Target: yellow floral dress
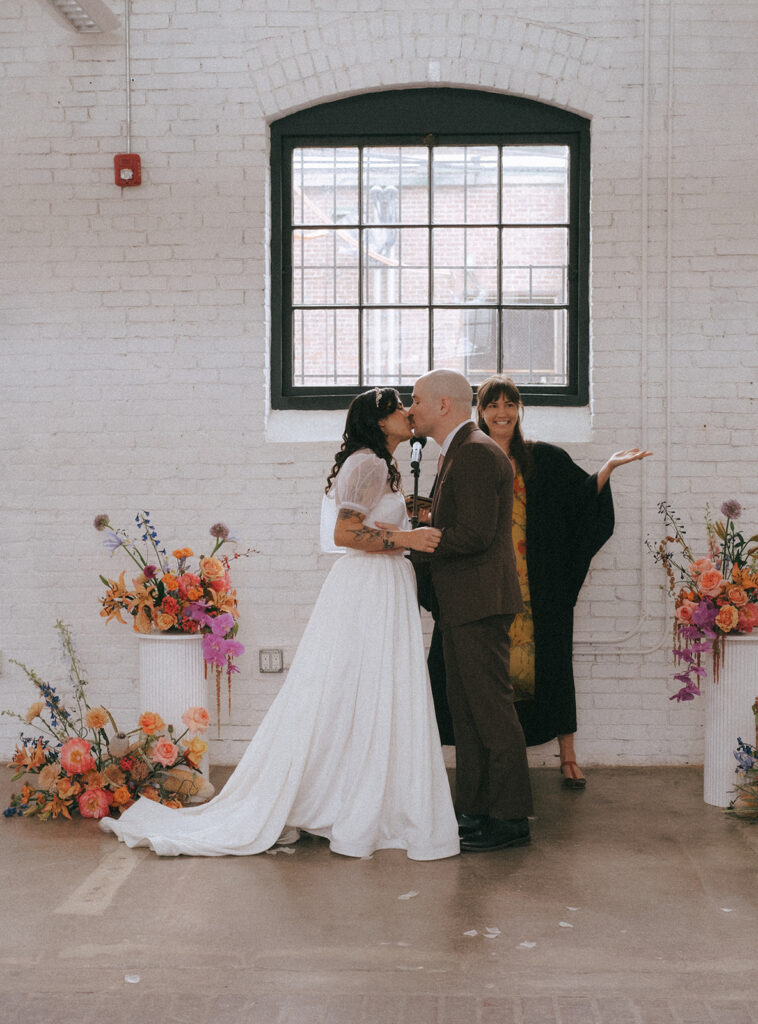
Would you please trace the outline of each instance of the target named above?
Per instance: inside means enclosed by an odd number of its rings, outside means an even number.
[[[535,649],[534,632],[526,556],[526,489],[522,473],[519,468],[514,477],[514,491],[512,537],[517,571],[524,610],[515,617],[510,630],[511,647],[510,652],[510,675],[516,701],[533,699],[535,684]]]

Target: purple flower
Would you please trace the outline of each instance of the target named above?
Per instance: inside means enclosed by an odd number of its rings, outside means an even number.
[[[713,602],[706,598],[699,602],[697,607],[692,614],[692,623],[700,628],[703,633],[709,635],[713,626],[718,613],[717,609]]]
[[[158,571],[158,567],[152,564],[149,564],[144,567],[143,571],[143,575],[146,580],[151,580],[155,578]]]
[[[94,519],[93,524],[95,529],[101,532],[105,529],[110,525],[109,520],[109,516],[106,514],[98,514]]]
[[[217,636],[224,637],[234,627],[234,617],[229,613],[224,613],[212,619],[208,623],[210,626],[213,634]]]
[[[742,511],[742,507],[740,503],[734,499],[729,499],[724,501],[720,508],[721,514],[728,518],[735,520],[739,518]]]
[[[112,530],[109,530],[108,535],[102,545],[109,549],[112,553],[125,543],[125,538],[121,537]]]
[[[205,661],[210,664],[214,664],[220,667],[225,666],[228,656],[235,657],[245,652],[243,645],[237,641],[231,640],[225,640],[222,636],[215,633],[210,633],[203,636],[202,648]]]
[[[200,623],[204,625],[210,625],[212,621],[206,610],[206,604],[203,600],[192,602],[186,606],[185,615],[192,620]]]
[[[230,530],[226,524],[222,522],[211,525],[209,532],[212,537],[225,541],[229,538]]]

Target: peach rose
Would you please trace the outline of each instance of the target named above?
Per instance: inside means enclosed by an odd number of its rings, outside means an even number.
[[[201,707],[190,707],[180,716],[183,722],[190,732],[195,733],[200,733],[206,730],[210,723],[210,719],[209,714],[205,708]]]
[[[195,601],[201,599],[203,595],[202,581],[197,575],[190,573],[185,573],[178,579],[178,588],[181,596],[190,601]]]
[[[748,595],[742,587],[736,586],[728,586],[725,595],[730,604],[738,608],[744,606],[748,600]]]
[[[140,796],[160,803],[160,795],[157,789],[151,786],[148,786],[140,791]]]
[[[166,737],[161,737],[150,750],[150,756],[153,761],[159,763],[165,767],[169,767],[175,763],[179,754],[179,748]]]
[[[711,559],[703,558],[691,563],[689,570],[690,575],[695,576],[707,571],[711,571],[715,568]]]
[[[64,743],[60,751],[60,762],[64,770],[70,775],[84,773],[96,767],[90,743],[81,738],[74,738]]]
[[[163,805],[167,807],[177,809],[183,807],[183,805],[181,801],[175,797],[173,797],[162,801]]]
[[[85,722],[88,728],[97,730],[104,728],[108,721],[108,713],[104,708],[99,707],[87,709],[85,716]]]
[[[721,608],[715,619],[715,623],[722,632],[727,633],[731,631],[737,627],[739,620],[739,614],[737,609],[731,605],[725,603]]]
[[[687,600],[683,600],[681,604],[675,609],[675,617],[678,622],[685,624],[691,622],[693,613],[697,606],[697,603]]]
[[[87,790],[79,796],[78,803],[81,816],[87,818],[99,819],[108,815],[111,802],[110,794],[105,790],[98,788],[92,788]]]
[[[697,584],[698,590],[702,595],[710,597],[716,597],[721,591],[726,582],[718,569],[708,569],[701,573]]]
[[[44,706],[44,702],[39,701],[33,703],[26,712],[25,719],[26,723],[31,723],[35,718],[39,716]]]
[[[740,609],[738,615],[738,621],[740,630],[747,633],[751,633],[753,628],[758,627],[758,607],[754,604],[748,604]]]
[[[144,712],[140,717],[138,721],[139,727],[144,734],[149,736],[159,732],[167,727],[165,723],[158,714],[151,712]]]
[[[197,767],[208,748],[208,744],[197,737],[193,737],[190,741],[184,741],[185,751],[186,756],[193,766]]]
[[[160,611],[154,614],[153,622],[157,629],[161,631],[165,631],[173,627],[177,624],[177,619],[175,615],[169,614],[163,611]]]
[[[209,581],[220,580],[224,579],[226,575],[226,568],[220,560],[214,557],[204,557],[200,559],[200,571],[202,576]]]

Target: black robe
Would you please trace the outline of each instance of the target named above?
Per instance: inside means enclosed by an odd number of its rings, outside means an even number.
[[[528,746],[545,743],[559,735],[577,732],[576,707],[573,671],[573,611],[592,558],[614,532],[614,514],[610,483],[597,494],[597,474],[590,475],[574,463],[562,448],[541,442],[527,442],[532,456],[533,470],[526,480],[526,557],[535,637],[535,690],[533,699],[518,701],[516,705]],[[455,743],[445,692],[444,664],[440,630],[435,626],[428,660],[428,664],[440,737],[443,744]]]

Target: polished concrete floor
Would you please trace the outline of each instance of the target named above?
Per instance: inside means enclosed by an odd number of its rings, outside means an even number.
[[[288,850],[247,858],[161,859],[146,850],[129,850],[89,822],[0,821],[2,856],[2,948],[0,954],[0,1023],[5,1024],[174,1024],[677,1024],[758,1022],[758,826],[734,820],[702,802],[702,772],[696,768],[589,770],[586,792],[563,791],[557,769],[533,771],[537,809],[531,847],[425,863],[410,862],[400,851],[383,851],[364,861],[331,855],[324,841],[307,838]],[[218,784],[229,772],[220,769],[213,780]]]

